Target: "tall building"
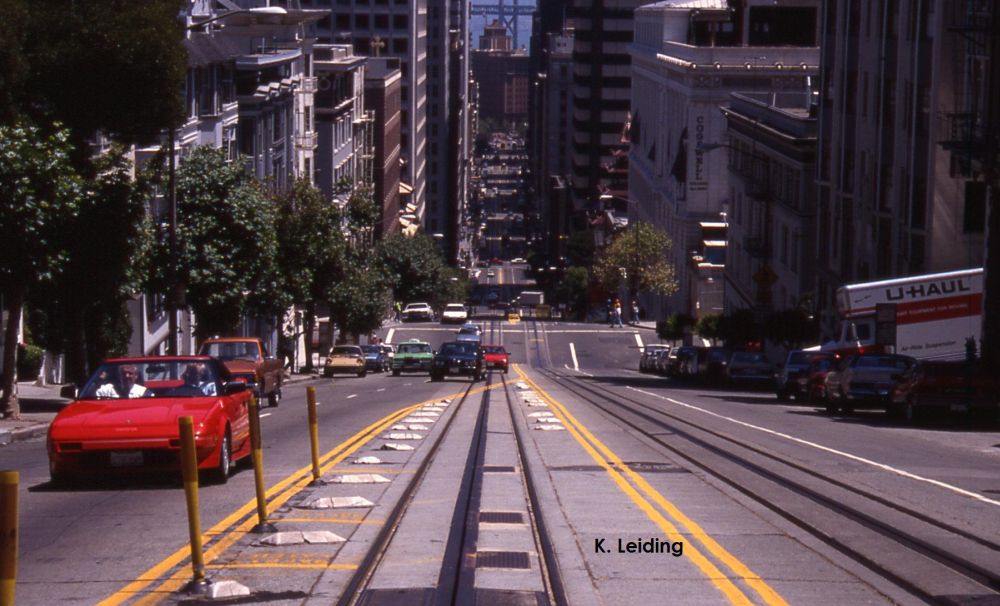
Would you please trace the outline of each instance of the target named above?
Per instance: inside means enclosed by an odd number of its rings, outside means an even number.
[[[732,11],[725,0],[688,1],[670,0],[642,7],[635,12],[635,43],[632,48],[631,115],[628,191],[630,219],[651,223],[669,233],[673,245],[669,261],[676,267],[679,291],[670,298],[645,296],[642,304],[654,318],[673,312],[701,314],[706,306],[716,312],[721,268],[707,259],[716,254],[706,242],[718,242],[712,234],[730,205],[731,192],[726,118],[719,109],[730,102],[731,92],[796,92],[807,95],[812,77],[818,72],[819,0],[748,0]]]
[[[428,95],[428,0],[414,0],[407,2],[383,0],[303,0],[303,5],[329,11],[329,16],[319,20],[316,26],[316,36],[319,42],[352,44],[357,55],[394,57],[399,60],[401,76],[401,192],[413,206],[417,221],[421,223],[425,220],[427,187]]]
[[[602,193],[619,179],[608,170],[618,162],[619,154],[627,151],[627,144],[623,143],[621,134],[629,112],[631,80],[631,60],[629,49],[633,39],[633,13],[646,0],[573,0],[571,12],[574,22],[573,75],[574,85],[572,103],[573,124],[572,137],[572,172],[570,179],[574,204],[598,210]],[[619,190],[619,196],[627,193]]]
[[[367,172],[364,146],[369,135],[370,124],[364,120],[364,87],[366,68],[366,58],[354,55],[350,45],[317,44],[314,48],[312,66],[318,82],[315,97],[315,121],[318,138],[318,144],[315,172],[315,183],[328,199],[338,196],[346,203],[346,192],[339,191],[343,182],[352,183],[363,182]]]
[[[373,168],[371,178],[373,185],[373,197],[380,208],[381,214],[377,233],[379,237],[400,233],[402,227],[399,216],[404,210],[400,204],[400,172],[401,78],[398,59],[386,57],[368,58],[364,81],[365,91],[364,103],[366,112],[372,123],[372,142]]]
[[[495,121],[498,125],[507,126],[526,123],[528,116],[528,89],[530,77],[530,61],[527,52],[520,50],[513,50],[510,37],[503,26],[496,22],[486,29],[486,33],[480,40],[480,48],[471,52],[472,73],[480,91],[479,119]]]
[[[986,184],[972,157],[981,139],[987,94],[991,15],[996,3],[967,0],[931,0],[917,3],[827,3],[824,16],[821,103],[817,179],[820,205],[818,219],[819,298],[824,331],[833,330],[835,289],[844,283],[977,266],[983,264]]]

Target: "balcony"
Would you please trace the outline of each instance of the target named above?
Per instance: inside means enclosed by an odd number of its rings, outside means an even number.
[[[302,93],[313,94],[317,91],[318,83],[318,77],[303,77],[300,82],[299,89]]]
[[[312,131],[304,133],[295,134],[295,147],[302,149],[314,149],[317,147],[318,137],[316,131]]]

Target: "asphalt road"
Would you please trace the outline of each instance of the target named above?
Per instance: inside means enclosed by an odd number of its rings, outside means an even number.
[[[895,523],[899,529],[994,572],[1000,569],[1000,552],[995,547],[1000,528],[1000,432],[996,427],[975,430],[949,420],[913,428],[889,422],[878,412],[828,417],[816,406],[778,402],[771,391],[685,384],[635,371],[641,346],[656,336],[650,330],[555,322],[502,322],[481,318],[486,342],[503,342],[538,390],[544,391],[579,423],[579,432],[532,432],[533,473],[552,490],[543,512],[556,535],[561,562],[580,562],[565,573],[572,603],[659,603],[672,591],[677,603],[734,602],[705,579],[712,575],[694,564],[664,568],[663,560],[595,554],[594,539],[641,537],[664,532],[644,506],[609,480],[617,468],[639,471],[653,490],[644,498],[660,511],[671,513],[658,499],[681,511],[772,587],[780,602],[756,590],[750,575],[727,573],[757,603],[917,603],[928,601],[927,586],[937,595],[996,600],[997,588],[960,582],[938,569],[896,571],[890,562],[919,558],[893,543],[885,547],[853,518],[844,520],[822,499],[835,500],[848,513],[860,512]],[[22,490],[18,604],[99,603],[187,544],[183,494],[173,479],[54,490],[49,485],[43,440],[35,440],[2,447],[3,467],[21,471]],[[457,379],[431,384],[425,376],[370,374],[366,378],[338,377],[288,386],[280,407],[263,410],[265,484],[273,487],[309,464],[304,390],[308,384],[318,388],[321,452],[329,451],[369,425],[406,406],[460,392],[469,382]],[[254,498],[252,470],[242,467],[226,485],[201,489],[202,529],[208,529]],[[394,343],[415,337],[435,346],[453,338],[456,327],[419,323],[388,326],[381,336]],[[582,445],[587,435],[623,462],[602,471],[610,454],[592,457]],[[979,543],[928,525],[931,521],[984,541]],[[699,534],[678,526],[693,550]],[[708,553],[721,568],[728,558]]]

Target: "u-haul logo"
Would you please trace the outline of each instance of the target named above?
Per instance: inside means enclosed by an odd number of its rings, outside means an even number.
[[[971,292],[971,286],[968,279],[956,278],[934,282],[907,286],[891,287],[886,289],[886,299],[891,302],[920,299]]]

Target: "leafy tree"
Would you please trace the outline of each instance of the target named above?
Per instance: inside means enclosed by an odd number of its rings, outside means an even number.
[[[379,209],[373,198],[373,191],[369,186],[363,185],[353,189],[348,199],[347,206],[347,214],[348,222],[352,229],[360,232],[362,241],[366,246],[371,244],[375,226],[379,216]]]
[[[345,242],[341,229],[341,213],[323,194],[306,179],[297,179],[289,190],[277,197],[278,271],[290,301],[303,307],[303,329],[305,335],[312,335],[315,325],[318,304],[326,301],[331,275],[335,274],[334,267],[340,264],[345,251]],[[305,338],[307,369],[311,368],[312,354],[312,338]]]
[[[571,265],[586,267],[592,267],[595,253],[594,234],[588,229],[571,232],[567,242],[566,256]]]
[[[186,71],[186,52],[183,46],[185,24],[177,17],[185,5],[184,0],[164,0],[85,2],[70,0],[52,0],[42,3],[25,0],[2,0],[5,25],[0,31],[10,29],[17,34],[3,38],[5,48],[0,58],[0,81],[4,82],[0,116],[10,120],[18,116],[31,116],[39,123],[49,119],[59,120],[68,127],[75,142],[77,159],[89,157],[89,150],[81,143],[95,132],[102,131],[124,143],[147,142],[158,138],[162,130],[178,122],[183,108],[182,90]]]
[[[712,341],[713,345],[717,344],[718,340],[723,338],[723,332],[722,328],[723,322],[723,316],[720,314],[707,314],[697,319],[694,327],[696,332],[700,337],[708,339]]]
[[[805,343],[818,340],[818,328],[816,324],[802,309],[788,309],[773,312],[765,318],[764,333],[770,339],[780,344],[786,349],[798,349]]]
[[[442,300],[442,287],[447,278],[446,265],[439,248],[431,237],[423,233],[412,237],[396,235],[383,239],[378,245],[378,256],[385,268],[392,288],[394,298],[403,302],[426,301],[434,305]]]
[[[8,244],[0,246],[0,286],[9,313],[5,334],[3,361],[3,396],[0,400],[0,416],[19,416],[19,407],[15,391],[17,336],[24,304],[31,289],[40,283],[51,279],[66,260],[67,227],[78,214],[82,190],[79,177],[70,163],[71,148],[68,131],[56,126],[54,134],[44,135],[37,127],[21,123],[12,127],[0,126],[0,232]]]
[[[680,340],[684,338],[685,330],[695,325],[695,319],[690,315],[683,313],[674,313],[669,315],[666,319],[656,323],[656,331],[661,340]]]
[[[349,334],[358,335],[371,333],[379,327],[391,302],[389,295],[391,291],[387,282],[384,271],[373,257],[362,252],[348,251],[341,278],[332,284],[328,291],[328,300],[331,311],[331,317],[339,328],[341,341]]]
[[[593,271],[601,284],[611,291],[618,291],[625,285],[628,290],[628,300],[635,300],[639,291],[653,292],[663,295],[673,294],[677,289],[677,285],[674,267],[666,260],[672,244],[668,235],[651,224],[642,222],[634,222],[629,229],[618,234],[602,253]]]
[[[223,151],[204,146],[196,148],[180,164],[177,180],[177,250],[172,258],[166,234],[161,233],[154,248],[150,285],[160,292],[170,292],[170,268],[174,267],[176,278],[188,295],[188,302],[198,320],[196,334],[199,339],[212,335],[233,332],[251,301],[251,293],[266,292],[275,286],[274,276],[278,249],[275,225],[275,208],[257,181],[244,173],[239,163],[227,163]]]

